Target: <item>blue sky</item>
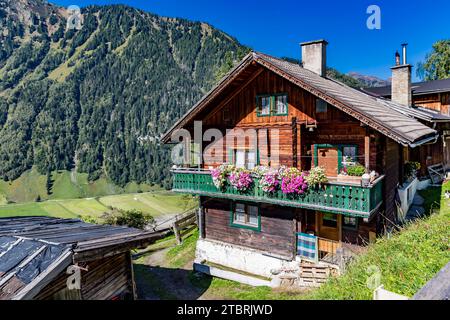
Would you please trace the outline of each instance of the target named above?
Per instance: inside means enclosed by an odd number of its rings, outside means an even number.
[[[340,1],[264,0],[146,0],[48,0],[54,3],[65,6],[74,4],[82,7],[91,4],[107,4],[120,3],[143,9],[160,15],[207,22],[235,37],[242,43],[256,50],[277,56],[286,56],[300,58],[300,42],[324,38],[329,41],[328,54],[328,65],[346,73],[352,71],[380,77],[384,79],[391,77],[389,67],[393,65],[395,51],[400,49],[400,44],[405,42],[409,43],[408,51],[409,61],[414,66],[423,59],[435,41],[450,37],[450,25],[449,21],[450,1],[446,0],[421,1],[417,0],[344,0]],[[381,8],[381,30],[369,30],[365,24],[369,16],[366,12],[368,6],[376,4]]]

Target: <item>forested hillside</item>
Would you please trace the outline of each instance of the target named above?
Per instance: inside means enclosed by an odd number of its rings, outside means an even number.
[[[159,144],[158,138],[230,69],[249,51],[235,39],[205,23],[161,17],[123,5],[93,6],[82,9],[83,23],[81,30],[67,30],[68,11],[41,0],[0,0],[0,179],[7,181],[15,180],[34,166],[40,174],[47,175],[50,182],[52,172],[59,170],[75,170],[80,173],[87,173],[90,181],[103,177],[122,187],[129,182],[161,184],[169,188],[169,171],[170,163],[168,147]],[[363,86],[356,80],[330,68],[328,75],[356,87]]]
[[[42,175],[55,170],[75,170],[89,174],[89,179],[94,180],[104,174],[119,186],[131,181],[141,182],[168,183],[169,151],[159,144],[157,138],[213,85],[223,69],[248,53],[236,40],[204,23],[165,18],[124,6],[93,6],[83,9],[83,25],[81,30],[66,30],[67,11],[40,0],[7,0],[0,3],[0,179],[14,180],[34,165]]]

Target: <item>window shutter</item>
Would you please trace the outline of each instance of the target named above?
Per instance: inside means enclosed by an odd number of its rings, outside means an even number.
[[[234,149],[229,149],[228,152],[228,163],[232,165],[233,165],[235,161],[234,160]]]
[[[270,114],[272,115],[277,113],[276,106],[276,96],[271,96],[270,99]]]

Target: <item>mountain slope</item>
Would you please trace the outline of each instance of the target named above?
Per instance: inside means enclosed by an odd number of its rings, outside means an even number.
[[[56,170],[72,170],[88,173],[91,181],[103,175],[122,186],[130,181],[160,183],[168,179],[169,151],[158,143],[157,138],[213,85],[222,66],[231,60],[238,61],[247,50],[234,39],[204,23],[161,17],[122,5],[86,7],[83,11],[83,26],[81,30],[66,30],[67,12],[63,9],[40,0],[2,0],[0,7],[0,178],[12,181],[34,165],[43,174]]]
[[[348,76],[355,79],[364,85],[362,86],[365,87],[381,87],[390,85],[390,81],[381,79],[375,76],[371,76],[365,75],[355,72],[351,72],[346,75]]]

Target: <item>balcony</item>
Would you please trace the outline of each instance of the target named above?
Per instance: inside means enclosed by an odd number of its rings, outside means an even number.
[[[218,190],[213,183],[212,177],[209,171],[203,170],[195,170],[177,169],[173,171],[173,192],[186,193],[202,196],[210,196],[208,197],[263,203],[268,203],[276,205],[299,208],[314,210],[356,217],[368,218],[379,209],[382,203],[382,191],[384,176],[381,176],[368,187],[362,187],[361,185],[336,182],[330,182],[317,189],[309,189],[304,195],[295,197],[284,194],[280,191],[270,194],[264,192],[259,185],[259,181],[255,180],[253,188],[244,193],[238,191],[229,185],[223,190]]]

